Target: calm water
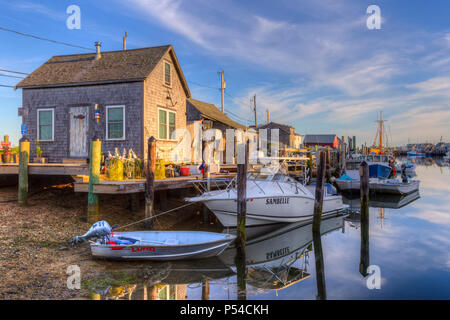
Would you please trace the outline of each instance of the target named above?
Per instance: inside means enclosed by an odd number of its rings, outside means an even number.
[[[415,179],[421,180],[420,192],[403,198],[395,197],[372,197],[369,221],[369,264],[378,266],[381,274],[381,289],[368,289],[366,283],[368,278],[360,274],[361,226],[358,213],[322,220],[322,240],[326,293],[327,299],[450,299],[450,167],[442,166],[440,159],[431,161],[419,161]],[[234,263],[235,249],[229,249],[217,258],[192,262],[170,263],[112,263],[103,278],[95,279],[90,284],[102,299],[116,297],[139,299],[147,298],[170,299],[237,299],[238,295],[250,299],[315,299],[318,293],[316,283],[315,254],[313,250],[311,224],[296,224],[247,230],[248,240],[246,251],[246,289],[238,291],[236,274],[243,275]],[[359,199],[346,199],[353,209],[358,209]]]

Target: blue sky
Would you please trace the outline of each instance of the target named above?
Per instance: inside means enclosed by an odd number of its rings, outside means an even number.
[[[227,84],[225,106],[231,118],[243,123],[254,124],[250,106],[250,98],[257,94],[258,122],[265,123],[267,108],[270,112],[271,120],[295,126],[298,133],[335,133],[339,135],[357,135],[357,143],[372,143],[376,133],[376,121],[379,111],[383,112],[391,144],[397,145],[415,141],[423,142],[428,141],[450,140],[450,2],[446,1],[290,1],[250,1],[178,0],[40,1],[0,1],[0,27],[87,47],[94,49],[94,41],[101,41],[104,51],[121,49],[123,32],[128,31],[128,48],[136,48],[170,43],[174,46],[194,98],[220,105],[219,81],[218,71],[224,70]],[[33,39],[0,30],[0,69],[31,72],[54,55],[69,54],[87,51]],[[17,142],[20,132],[20,119],[17,115],[17,108],[21,106],[21,90],[0,87],[0,135],[8,134]],[[66,26],[66,8],[74,3],[81,8],[81,30],[69,30]],[[379,5],[382,21],[380,30],[368,30],[366,8],[372,4]],[[20,79],[0,76],[0,84],[15,85]]]

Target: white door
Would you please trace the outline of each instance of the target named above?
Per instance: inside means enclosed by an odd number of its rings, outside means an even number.
[[[71,107],[69,112],[70,124],[70,142],[69,146],[70,150],[70,157],[79,158],[88,158],[88,138],[89,116],[89,107]]]

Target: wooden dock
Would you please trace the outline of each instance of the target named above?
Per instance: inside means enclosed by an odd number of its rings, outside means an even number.
[[[66,175],[70,176],[81,175],[89,175],[89,167],[87,164],[51,163],[28,163],[29,175]],[[19,163],[0,163],[0,175],[18,175],[19,171]]]
[[[103,180],[101,179],[99,183],[93,185],[93,194],[129,194],[145,192],[146,183],[146,179],[137,179],[118,181]],[[168,178],[160,180],[155,180],[154,183],[155,191],[175,189],[191,188],[194,186],[192,181],[204,181],[202,175],[190,175],[192,176],[182,177]],[[74,188],[74,192],[88,192],[89,184],[89,180],[88,176],[80,176],[75,177]],[[236,174],[215,174],[210,176],[212,183],[218,179],[232,179]]]
[[[71,176],[74,180],[74,192],[88,192],[89,186],[89,165],[80,163],[29,163],[28,169],[30,175],[63,176]],[[99,183],[93,185],[93,193],[98,194],[129,194],[145,192],[146,183],[146,179],[138,179],[118,181],[111,181],[101,177]],[[164,190],[189,188],[193,187],[192,181],[203,181],[203,175],[191,175],[184,177],[168,178],[154,181],[155,191]],[[6,164],[0,163],[0,175],[18,175],[19,171],[19,165],[15,163]],[[218,179],[230,179],[234,177],[236,173],[227,173],[225,174],[211,174],[211,181]]]

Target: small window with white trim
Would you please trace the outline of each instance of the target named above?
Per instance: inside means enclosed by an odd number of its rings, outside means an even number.
[[[125,106],[106,106],[106,140],[125,140]]]
[[[54,109],[52,108],[50,109],[39,109],[37,110],[38,114],[37,113],[38,127],[37,125],[38,131],[38,140],[41,141],[53,141],[54,139]]]
[[[159,139],[166,140],[170,140],[172,139],[172,135],[176,128],[176,113],[172,111],[160,108],[158,108],[158,121],[159,125],[158,134]]]
[[[164,84],[168,86],[171,86],[171,64],[169,62],[165,61],[164,62]]]

